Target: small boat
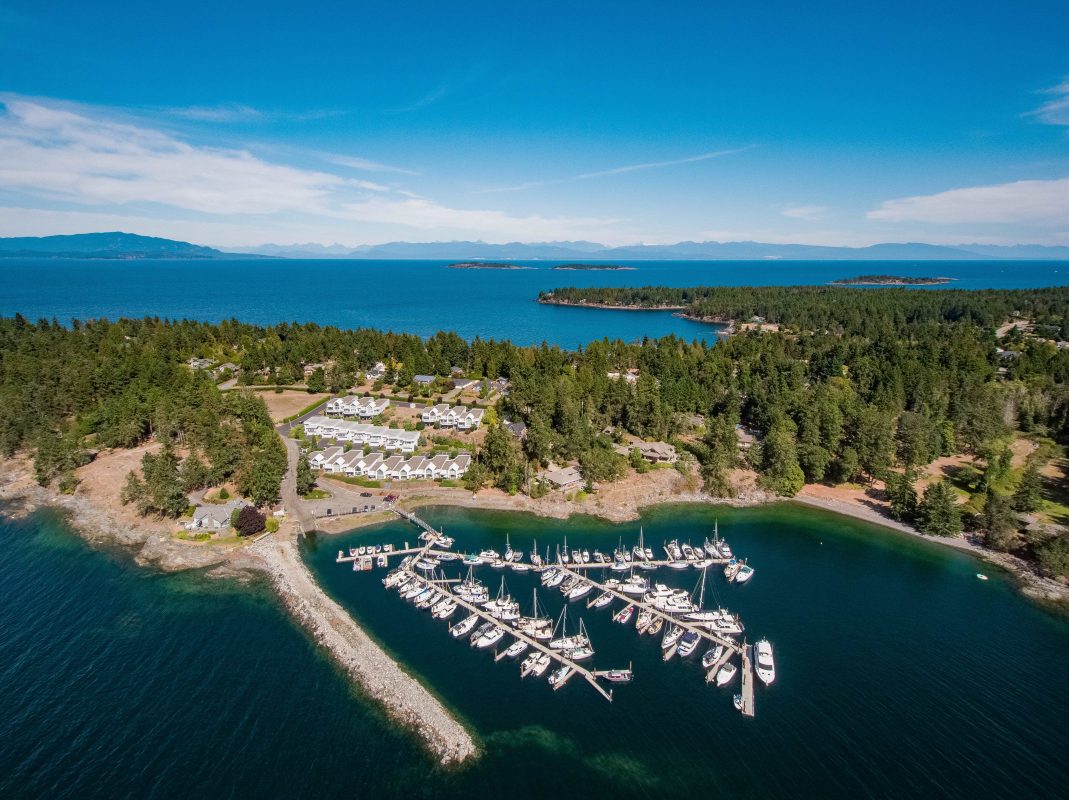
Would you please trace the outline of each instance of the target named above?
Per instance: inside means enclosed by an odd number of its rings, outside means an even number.
[[[581,661],[591,658],[594,654],[593,648],[587,645],[564,651],[565,657],[575,662]]]
[[[565,573],[559,571],[552,575],[544,585],[548,588],[553,588],[559,586],[563,581],[565,577]]]
[[[415,564],[416,568],[422,571],[430,571],[437,568],[438,564],[437,560],[425,559],[420,559]]]
[[[563,549],[558,551],[558,560],[565,564],[569,563],[569,553],[567,545],[567,539],[565,535],[563,543]]]
[[[530,566],[521,562],[515,562],[511,564],[511,569],[515,572],[521,573],[528,572],[531,568]]]
[[[741,693],[736,693],[733,697],[733,703],[735,708],[741,712],[743,708],[743,698]]]
[[[567,595],[569,600],[573,600],[580,599],[592,591],[594,587],[592,583],[585,581],[578,584],[569,591]]]
[[[543,585],[547,585],[549,581],[558,575],[560,571],[555,567],[550,567],[542,572],[540,579]]]
[[[514,643],[509,646],[505,652],[506,657],[513,658],[517,657],[523,653],[528,649],[529,645],[525,640],[517,639]]]
[[[660,616],[655,616],[646,631],[650,635],[655,636],[660,633],[664,623],[664,618]]]
[[[757,677],[766,685],[770,685],[775,679],[775,669],[772,646],[767,639],[762,639],[755,644],[756,670]]]
[[[721,643],[710,649],[703,655],[702,662],[702,668],[709,670],[722,656],[724,651],[724,647]]]
[[[463,557],[463,564],[470,566],[480,565],[484,563],[484,561],[482,557],[476,554],[465,554]]]
[[[682,636],[684,629],[674,624],[666,633],[662,641],[662,649],[673,649]]]
[[[664,549],[670,561],[681,560],[683,557],[683,552],[677,540],[672,540],[664,545]]]
[[[622,624],[627,624],[634,613],[634,605],[628,605],[613,616],[613,621]]]
[[[737,572],[735,578],[735,582],[740,584],[745,583],[751,579],[755,571],[756,570],[747,564],[743,563]]]
[[[737,671],[737,667],[732,663],[728,662],[716,673],[716,683],[718,687],[728,685],[733,679]]]
[[[582,559],[580,551],[576,549],[571,552],[573,564],[574,563],[578,564],[582,563]]]
[[[683,635],[677,647],[680,657],[686,657],[692,654],[701,640],[700,635],[696,632],[687,630]]]
[[[724,573],[725,577],[729,582],[734,580],[742,565],[741,563],[732,558],[724,568]]]
[[[513,550],[509,541],[509,537],[506,533],[506,546],[503,557],[505,561],[511,561],[513,557]]]
[[[388,558],[384,555],[377,555],[377,566],[381,568],[388,566]]]
[[[617,683],[630,683],[633,679],[633,674],[631,669],[613,669],[606,671],[597,673],[598,676],[610,682]]]
[[[650,589],[650,584],[648,579],[639,575],[633,575],[622,582],[619,589],[622,593],[640,596],[644,595]]]
[[[587,602],[587,607],[590,608],[599,609],[611,604],[615,596],[608,592],[604,592],[594,599]]]
[[[541,653],[531,670],[531,673],[537,677],[542,676],[546,671],[552,662],[551,657],[545,653]]]
[[[496,569],[502,569],[508,566],[508,562],[499,559],[494,561],[490,563],[491,568]]]
[[[436,552],[435,556],[438,561],[453,561],[458,559],[459,557],[457,554],[449,551],[442,551],[440,552]]]
[[[681,544],[681,548],[683,555],[684,559],[688,560],[688,561],[696,559],[695,553],[693,547],[689,543]]]
[[[624,560],[618,560],[614,561],[610,568],[613,571],[617,572],[621,572],[630,570],[630,565]]]
[[[636,629],[640,634],[645,633],[650,626],[653,620],[653,615],[649,610],[644,610],[640,612],[636,621]]]
[[[981,573],[977,573],[976,576],[979,580],[986,581],[989,579],[987,575]]]
[[[521,678],[526,678],[533,670],[542,654],[536,651],[527,656],[521,664]]]
[[[450,634],[455,638],[460,638],[468,634],[472,631],[479,619],[478,614],[472,614],[458,623],[450,627]]]
[[[469,641],[471,646],[475,646],[476,642],[480,640],[485,634],[495,629],[494,623],[489,622],[485,622],[477,628],[474,633],[470,634]]]
[[[654,556],[652,548],[646,547],[644,549],[644,553],[646,561],[652,562],[654,560]]]
[[[479,649],[484,649],[493,645],[501,639],[504,635],[504,630],[495,626],[488,632],[482,635],[475,643],[475,647]]]
[[[589,550],[584,549],[581,553],[582,559],[582,563],[587,564],[585,563],[590,563],[591,557]]]
[[[565,664],[552,672],[549,678],[549,682],[550,686],[555,687],[562,685],[570,677],[573,671],[572,667],[566,665]]]
[[[487,549],[479,552],[479,557],[485,562],[491,562],[500,560],[500,555],[495,551],[491,549]]]

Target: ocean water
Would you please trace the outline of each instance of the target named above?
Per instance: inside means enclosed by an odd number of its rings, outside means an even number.
[[[615,262],[635,267],[627,271],[554,271],[551,262],[516,262],[533,268],[524,270],[449,270],[450,261],[266,260],[186,261],[32,260],[0,258],[0,314],[61,320],[152,316],[217,321],[232,318],[259,324],[293,321],[352,327],[366,326],[428,336],[447,329],[466,337],[509,339],[519,344],[538,344],[544,341],[570,348],[606,337],[628,341],[674,334],[689,339],[713,340],[720,328],[678,318],[667,312],[624,312],[542,306],[535,302],[539,291],[561,286],[696,285],[776,285],[823,284],[832,280],[876,272],[907,275],[939,275],[956,279],[949,285],[962,288],[1023,288],[1069,284],[1069,262],[1033,261],[922,262],[778,261],[649,261]]]
[[[408,736],[393,730],[282,612],[267,589],[186,575],[168,576],[137,568],[125,555],[88,548],[50,511],[0,526],[0,797],[154,798],[217,797],[535,798],[562,794],[585,798],[680,797],[1062,797],[1067,780],[1069,623],[1028,604],[1002,577],[976,581],[977,563],[969,556],[809,509],[784,505],[747,510],[665,507],[640,522],[651,547],[670,535],[701,541],[715,517],[737,552],[750,558],[758,573],[747,586],[729,586],[710,575],[708,598],[741,612],[752,640],[766,634],[775,644],[778,675],[773,687],[757,686],[756,719],[744,719],[731,706],[731,691],[706,687],[697,660],[661,662],[657,643],[573,602],[591,630],[597,667],[634,665],[636,679],[608,703],[577,679],[554,694],[543,679],[519,680],[518,666],[451,639],[445,627],[381,588],[382,570],[361,574],[333,562],[338,548],[361,542],[415,541],[417,528],[399,522],[308,542],[304,556],[327,590],[471,726],[485,749],[485,758],[457,772],[438,771]],[[637,538],[639,523],[618,526],[582,517],[564,522],[511,514],[428,508],[424,515],[470,548],[503,544],[552,546],[567,533],[569,545],[607,548]],[[526,605],[536,579],[508,572],[508,587]],[[686,571],[658,577],[690,587],[698,575]],[[551,612],[561,607],[560,594],[542,595]],[[484,580],[495,585],[502,575],[486,567]]]

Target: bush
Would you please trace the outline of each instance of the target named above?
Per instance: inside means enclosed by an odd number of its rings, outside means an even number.
[[[226,487],[222,487],[217,494],[218,500],[226,500],[230,498],[230,494]]]
[[[269,533],[274,533],[278,531],[280,526],[279,518],[275,517],[270,517],[266,519],[265,526],[265,530]]]
[[[235,530],[239,536],[249,536],[260,532],[264,530],[266,523],[265,515],[252,506],[245,506],[236,512],[236,518],[233,523]]]

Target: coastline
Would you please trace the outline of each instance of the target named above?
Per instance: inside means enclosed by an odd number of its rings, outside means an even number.
[[[480,754],[472,734],[433,694],[378,645],[345,610],[320,587],[300,556],[294,515],[288,518],[281,531],[253,542],[207,545],[174,539],[174,523],[140,519],[135,525],[109,510],[100,499],[77,493],[69,496],[34,484],[26,459],[0,460],[0,500],[12,503],[3,513],[20,517],[46,505],[66,512],[73,530],[94,546],[119,545],[132,553],[137,564],[168,572],[204,568],[208,576],[246,580],[252,575],[266,575],[288,614],[328,653],[348,677],[401,726],[416,733],[431,755],[443,766],[456,766]],[[610,497],[579,503],[558,497],[532,498],[486,489],[474,496],[464,490],[447,488],[418,490],[399,504],[406,509],[446,505],[477,509],[527,513],[562,520],[579,513],[618,523],[638,519],[643,509],[670,504],[726,505],[747,507],[789,500],[752,490],[735,499],[712,498],[696,490],[680,491],[682,477],[673,471],[648,473],[654,477],[643,492],[631,491],[624,498],[609,503]],[[1037,574],[1027,562],[1008,554],[994,552],[962,540],[926,536],[911,526],[893,521],[874,510],[847,501],[801,495],[791,502],[860,520],[974,555],[1014,576],[1019,591],[1034,602],[1064,613],[1069,606],[1069,587]],[[315,527],[324,534],[339,533],[387,521],[389,517],[340,518]]]
[[[472,735],[430,691],[409,674],[368,636],[346,611],[324,592],[302,561],[292,524],[258,541],[212,546],[173,538],[174,524],[145,518],[133,524],[84,494],[64,495],[34,483],[26,459],[0,459],[0,500],[7,504],[2,513],[18,519],[46,506],[65,512],[71,529],[94,547],[118,546],[132,555],[136,564],[169,573],[202,568],[209,577],[245,580],[257,575],[267,577],[286,611],[336,662],[350,680],[384,708],[388,716],[401,726],[416,733],[431,754],[442,766],[457,766],[480,753]]]

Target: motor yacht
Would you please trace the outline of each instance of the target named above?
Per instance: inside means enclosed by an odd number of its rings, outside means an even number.
[[[756,666],[756,673],[758,678],[766,685],[770,685],[775,679],[775,669],[772,646],[767,639],[762,639],[755,644]]]

